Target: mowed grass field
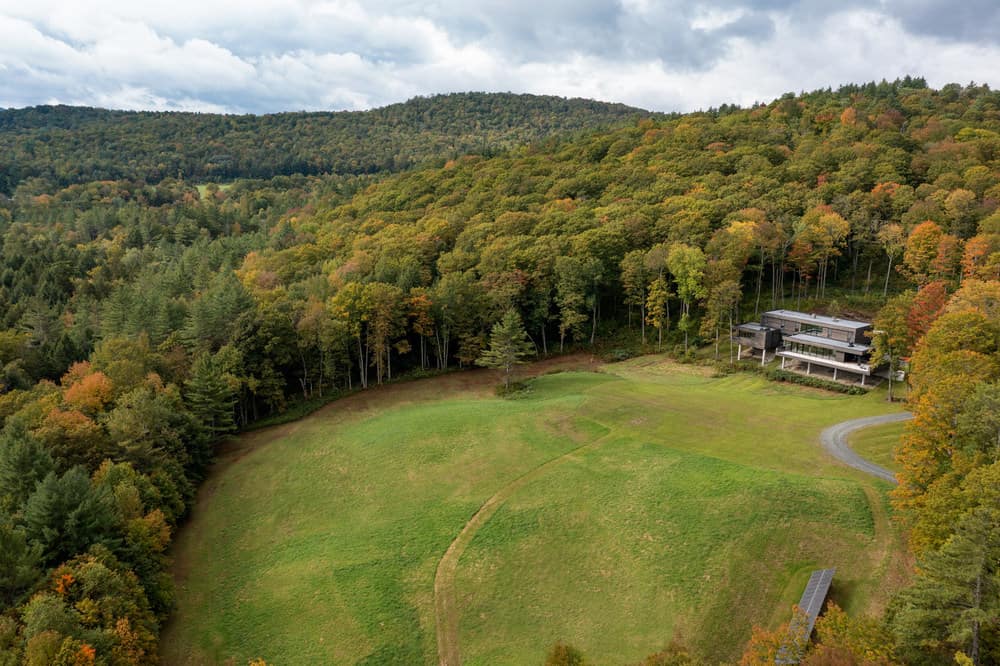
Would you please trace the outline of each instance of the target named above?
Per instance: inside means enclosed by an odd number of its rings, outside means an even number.
[[[857,431],[848,436],[848,442],[852,449],[865,458],[890,470],[897,471],[898,469],[894,459],[894,450],[904,430],[904,423],[890,423]]]
[[[245,436],[206,483],[191,521],[180,533],[175,547],[178,608],[161,641],[166,664],[241,662],[260,656],[275,664],[436,664],[434,576],[441,557],[483,503],[506,488],[515,488],[461,554],[453,583],[458,607],[457,640],[465,664],[539,664],[557,639],[574,644],[598,665],[634,663],[677,637],[708,660],[735,658],[754,623],[775,626],[786,619],[813,567],[837,566],[833,597],[852,612],[877,609],[900,579],[899,543],[886,518],[886,485],[840,465],[822,452],[817,435],[825,425],[892,410],[877,394],[853,398],[767,382],[752,374],[713,379],[698,369],[647,357],[590,372],[566,372],[536,378],[529,396],[515,401],[491,397],[491,376],[483,371],[398,385],[345,399],[298,423]]]

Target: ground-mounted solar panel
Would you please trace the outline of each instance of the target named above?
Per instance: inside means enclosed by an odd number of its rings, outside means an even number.
[[[799,663],[802,650],[812,634],[816,621],[828,594],[836,568],[815,570],[811,575],[798,605],[800,612],[794,616],[789,626],[786,642],[779,649],[775,660],[775,664],[795,664]]]

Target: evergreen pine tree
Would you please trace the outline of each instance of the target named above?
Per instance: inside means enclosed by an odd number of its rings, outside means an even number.
[[[483,353],[476,362],[480,366],[504,370],[504,389],[509,391],[511,374],[514,365],[524,363],[523,359],[531,352],[532,346],[524,329],[522,320],[519,313],[512,308],[506,312],[502,319],[493,326],[491,331],[490,348]]]
[[[9,428],[0,438],[0,511],[13,514],[17,512],[35,489],[36,485],[54,468],[53,460],[41,443],[26,434],[13,432]]]
[[[50,472],[25,504],[24,521],[29,540],[42,547],[45,563],[53,564],[86,551],[92,544],[117,545],[116,535],[118,522],[112,507],[113,501],[109,492],[104,488],[94,488],[85,470],[79,466],[71,469],[60,477]]]
[[[213,356],[202,354],[193,364],[190,377],[185,384],[185,399],[191,411],[200,421],[209,437],[213,440],[236,429],[233,410],[235,403],[235,397]]]
[[[984,506],[970,512],[959,522],[954,533],[940,549],[927,555],[920,564],[918,575],[913,585],[904,592],[895,619],[896,630],[904,645],[926,652],[935,652],[945,659],[961,649],[975,664],[983,663],[982,655],[991,653],[996,646],[984,644],[985,630],[990,627],[989,637],[996,638],[996,619],[1000,613],[1000,536],[996,528],[997,512]]]
[[[0,603],[5,607],[13,606],[23,599],[23,595],[43,575],[40,566],[41,547],[30,545],[26,534],[22,529],[0,522]]]

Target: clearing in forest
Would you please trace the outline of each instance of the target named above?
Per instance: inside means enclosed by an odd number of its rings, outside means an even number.
[[[843,396],[769,382],[744,373],[716,379],[695,368],[646,357],[591,372],[573,371],[539,377],[527,397],[503,401],[489,393],[490,373],[480,371],[397,385],[344,399],[297,423],[245,436],[205,484],[192,519],[176,540],[178,608],[161,641],[165,664],[241,662],[256,656],[278,664],[433,664],[439,661],[438,620],[463,664],[539,664],[556,640],[572,643],[597,663],[623,664],[637,661],[677,637],[710,661],[737,656],[754,623],[774,626],[785,620],[812,568],[838,567],[832,597],[850,611],[876,610],[899,580],[898,542],[885,517],[886,484],[837,464],[819,445],[817,433],[834,422],[891,411],[881,395]],[[436,616],[435,581],[439,565],[452,544],[450,568],[438,577],[438,596],[451,595],[450,618]]]

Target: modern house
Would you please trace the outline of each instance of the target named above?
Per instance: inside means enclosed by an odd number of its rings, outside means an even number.
[[[805,366],[806,373],[811,374],[813,365],[832,369],[835,380],[841,371],[860,375],[862,386],[876,368],[870,364],[870,347],[866,333],[872,329],[871,323],[787,310],[775,310],[763,313],[760,322],[744,323],[736,328],[735,337],[739,345],[739,357],[745,347],[755,352],[760,352],[762,363],[766,360],[768,352],[773,352],[782,359],[782,369],[789,360]]]

